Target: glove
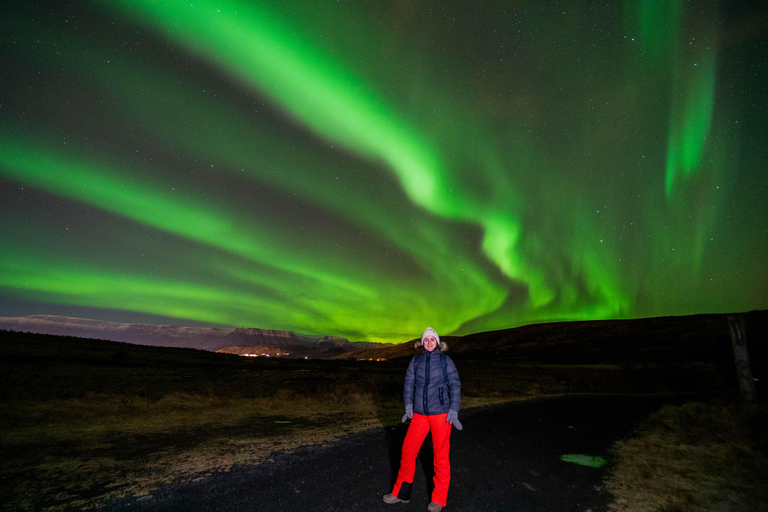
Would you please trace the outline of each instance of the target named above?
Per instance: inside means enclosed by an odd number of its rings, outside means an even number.
[[[450,423],[458,430],[462,430],[463,427],[458,418],[458,412],[451,409],[447,415],[446,422]]]
[[[405,414],[402,419],[402,423],[404,423],[408,420],[413,418],[413,404],[409,404],[405,406]]]

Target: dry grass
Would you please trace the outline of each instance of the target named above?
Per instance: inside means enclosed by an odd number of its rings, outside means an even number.
[[[95,506],[107,499],[131,495],[141,496],[165,484],[180,480],[196,479],[240,465],[261,463],[277,452],[282,453],[304,446],[324,444],[354,433],[398,421],[403,408],[398,400],[388,400],[342,387],[331,393],[302,397],[289,390],[278,391],[272,398],[233,399],[173,392],[153,402],[141,397],[90,393],[83,397],[37,403],[5,403],[6,415],[0,433],[0,452],[6,462],[0,472],[4,485],[0,495],[4,510],[55,510],[69,507],[84,508]],[[469,399],[466,406],[486,405],[500,400]]]
[[[610,509],[616,512],[652,511],[667,512],[710,511],[768,511],[768,445],[765,434],[766,412],[764,408],[749,422],[736,406],[717,403],[689,403],[682,406],[666,406],[650,417],[641,428],[638,437],[617,443],[613,450],[616,463],[606,484],[615,499]]]
[[[35,510],[94,505],[108,497],[144,494],[161,485],[181,479],[197,478],[238,465],[260,463],[274,453],[288,451],[303,446],[327,442],[382,423],[372,396],[356,393],[303,398],[282,393],[275,398],[232,399],[172,393],[154,402],[135,396],[114,396],[93,394],[83,397],[28,405],[7,403],[0,450],[6,463],[0,473],[5,484],[0,492],[4,510]]]

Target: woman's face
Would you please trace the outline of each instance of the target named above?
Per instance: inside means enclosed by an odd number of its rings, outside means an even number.
[[[430,352],[434,350],[435,349],[437,345],[437,341],[435,337],[431,335],[429,335],[424,338],[423,343],[424,349]]]

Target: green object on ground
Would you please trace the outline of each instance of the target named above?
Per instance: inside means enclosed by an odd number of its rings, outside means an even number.
[[[592,467],[597,468],[604,466],[607,462],[603,457],[599,456],[593,456],[581,454],[565,454],[560,457],[562,461],[575,463],[580,465]]]

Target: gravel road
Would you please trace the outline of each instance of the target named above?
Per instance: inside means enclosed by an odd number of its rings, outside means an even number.
[[[591,396],[544,399],[471,409],[460,414],[465,430],[452,432],[452,478],[446,511],[598,511],[606,509],[609,497],[601,484],[608,467],[598,469],[562,461],[563,454],[582,454],[609,458],[607,451],[613,441],[630,435],[638,422],[666,401],[658,397],[620,397]],[[201,480],[170,485],[157,490],[151,496],[119,500],[108,504],[107,510],[130,511],[381,511],[402,512],[426,509],[429,498],[431,452],[428,439],[420,456],[411,502],[386,506],[380,497],[391,490],[399,459],[399,449],[405,433],[405,426],[363,432],[323,447],[311,447],[275,457],[271,462],[215,474]]]

